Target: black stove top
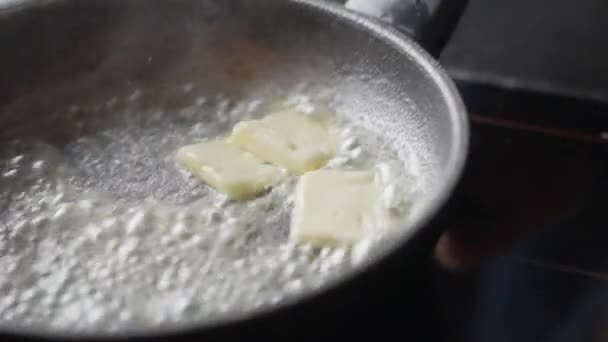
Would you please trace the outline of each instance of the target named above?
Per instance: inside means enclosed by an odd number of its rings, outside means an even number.
[[[608,2],[600,0],[548,0],[470,0],[469,5],[451,42],[442,56],[442,61],[455,77],[473,82],[498,85],[505,88],[530,89],[541,92],[607,102],[608,100],[608,47],[605,43],[605,34],[608,29]]]
[[[567,1],[519,0],[471,0],[471,4],[442,60],[457,82],[469,109],[472,122],[472,150],[461,192],[483,204],[492,219],[508,227],[503,239],[517,241],[514,247],[490,260],[482,267],[466,272],[450,272],[435,266],[430,267],[426,292],[419,326],[424,340],[458,342],[541,341],[545,342],[586,341],[608,341],[608,164],[608,45],[601,42],[608,31],[608,2],[600,0]]]
[[[608,226],[605,213],[608,190],[608,146],[535,131],[528,131],[510,126],[488,125],[482,122],[473,126],[473,148],[465,186],[462,190],[483,200],[503,222],[520,222],[518,226],[510,226],[505,239],[526,230],[534,233],[520,235],[520,242],[507,254],[493,259],[484,267],[468,272],[452,273],[437,268],[430,277],[427,296],[431,309],[427,308],[426,326],[433,326],[433,340],[454,342],[459,341],[604,341],[595,338],[608,332]],[[525,201],[524,210],[510,211],[516,201]]]
[[[549,342],[608,341],[608,182],[608,49],[604,33],[608,31],[608,2],[601,0],[568,1],[564,0],[470,0],[470,5],[441,60],[455,80],[467,105],[472,123],[472,150],[458,196],[480,204],[488,221],[503,226],[503,233],[486,252],[508,241],[517,243],[474,270],[456,272],[448,271],[431,262],[422,274],[424,289],[414,302],[396,302],[386,306],[384,315],[368,318],[371,322],[381,321],[389,332],[375,331],[376,340],[393,340],[397,335],[403,340],[453,342]],[[463,227],[470,235],[487,234],[491,226]],[[399,282],[405,291],[408,287],[409,276],[404,274]]]

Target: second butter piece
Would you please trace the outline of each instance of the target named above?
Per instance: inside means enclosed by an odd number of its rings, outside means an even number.
[[[322,167],[336,154],[332,138],[327,127],[308,118],[303,114],[289,110],[270,115],[260,120],[242,121],[235,126],[230,140],[239,147],[252,153],[261,159],[276,165],[288,169],[291,173],[299,175]]]

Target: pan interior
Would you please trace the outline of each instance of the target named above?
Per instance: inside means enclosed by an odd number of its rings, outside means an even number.
[[[285,245],[288,216],[280,197],[269,196],[261,206],[235,206],[225,201],[209,203],[210,195],[182,177],[174,164],[172,150],[197,139],[220,135],[242,118],[256,116],[278,99],[305,106],[308,101],[326,104],[355,127],[364,128],[372,136],[381,138],[377,146],[380,154],[392,155],[400,164],[398,171],[415,177],[416,201],[398,234],[403,235],[421,218],[442,186],[442,173],[449,158],[451,123],[445,114],[448,105],[430,76],[407,51],[349,21],[308,6],[286,1],[178,1],[108,0],[103,2],[61,1],[0,15],[0,41],[6,42],[0,62],[0,138],[3,142],[0,199],[4,218],[0,219],[0,326],[38,326],[42,329],[96,332],[137,331],[155,326],[220,320],[278,303],[321,286],[357,267],[348,251]],[[236,239],[228,220],[231,211],[267,211],[254,234]],[[217,261],[215,237],[225,245],[240,244],[239,254]],[[119,266],[87,261],[104,254],[118,255]],[[149,317],[124,309],[139,307],[158,314]],[[111,276],[112,270],[124,268],[123,279]],[[152,250],[174,251],[153,256]],[[252,282],[250,277],[267,277],[261,282]],[[361,254],[370,246],[363,245],[355,252]],[[78,256],[62,252],[79,249]],[[124,282],[133,286],[115,288]],[[204,233],[191,227],[205,227]],[[238,281],[229,277],[242,274]]]

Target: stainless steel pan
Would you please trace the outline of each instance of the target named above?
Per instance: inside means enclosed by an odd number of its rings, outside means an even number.
[[[114,104],[113,97],[141,91],[148,106],[163,108],[167,113],[193,98],[174,91],[192,83],[199,93],[222,94],[235,99],[304,93],[314,98],[330,101],[336,109],[390,137],[399,146],[412,152],[425,187],[425,196],[420,200],[418,213],[408,229],[357,270],[338,280],[273,307],[229,317],[216,322],[129,333],[131,337],[151,338],[197,336],[208,338],[301,337],[345,337],[350,329],[360,337],[359,327],[369,321],[356,315],[374,315],[376,297],[395,273],[406,274],[411,266],[423,262],[440,230],[432,223],[447,201],[461,174],[467,150],[468,127],[465,109],[452,82],[431,54],[438,55],[463,10],[465,1],[350,1],[350,8],[382,16],[381,21],[345,8],[341,5],[308,0],[112,0],[98,1],[70,0],[14,2],[0,5],[0,136],[5,140],[25,135],[43,139],[60,147],[85,133],[111,126],[118,120],[113,115],[68,109],[94,103]],[[29,330],[6,330],[6,335],[55,338],[66,335],[33,329]],[[413,284],[399,284],[403,292],[413,291]],[[430,51],[425,51],[414,38]]]

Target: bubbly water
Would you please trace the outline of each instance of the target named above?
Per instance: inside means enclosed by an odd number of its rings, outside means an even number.
[[[120,332],[192,322],[203,322],[276,304],[299,293],[316,288],[356,266],[386,232],[350,248],[317,248],[289,243],[288,236],[291,195],[296,178],[288,179],[257,199],[243,202],[233,202],[192,178],[175,164],[174,153],[181,146],[227,134],[234,123],[246,117],[255,117],[268,108],[259,101],[235,104],[224,98],[197,98],[192,106],[171,111],[143,110],[127,105],[117,108],[116,102],[137,101],[136,93],[125,99],[112,99],[96,107],[118,114],[119,120],[111,126],[72,140],[67,145],[57,146],[33,139],[14,140],[4,148],[0,160],[0,326],[48,328],[61,331]],[[339,154],[328,164],[328,168],[376,168],[384,189],[383,203],[388,210],[386,226],[406,218],[412,180],[390,147],[379,138],[364,129],[333,118],[334,124],[342,128],[342,143]],[[323,112],[303,98],[294,97],[287,102],[315,115]],[[73,107],[69,111],[78,112],[81,108]]]

